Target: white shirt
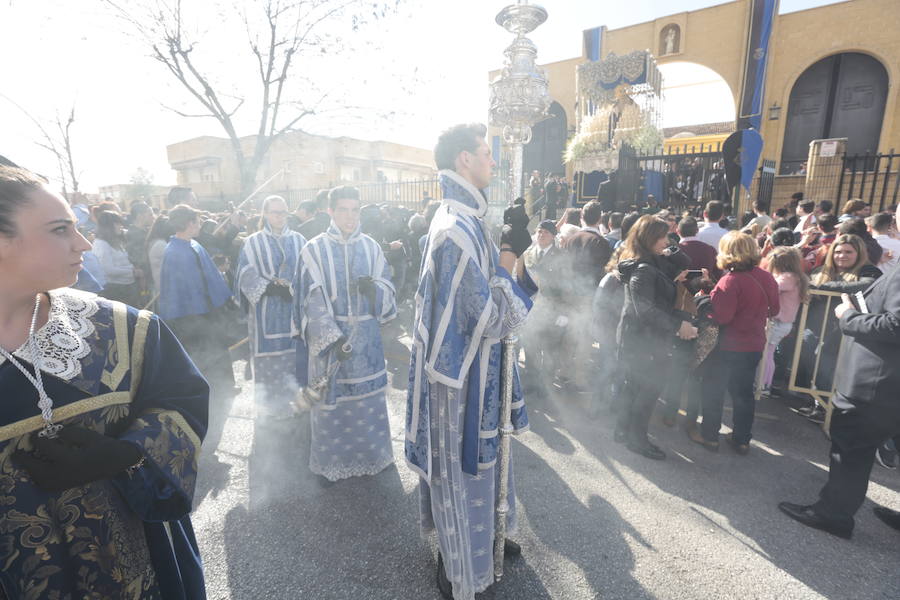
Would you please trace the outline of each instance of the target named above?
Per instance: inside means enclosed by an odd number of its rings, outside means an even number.
[[[718,250],[718,246],[720,239],[728,232],[725,228],[720,227],[718,223],[710,223],[706,222],[700,229],[696,237],[698,240],[703,242]]]
[[[803,233],[807,228],[816,223],[816,219],[814,214],[805,215],[798,220],[798,223],[794,229],[794,232],[799,233]]]
[[[872,236],[885,251],[885,257],[889,251],[892,253],[892,257],[886,261],[878,265],[884,273],[885,272],[894,267],[900,262],[900,240],[896,239],[884,234],[877,234]]]
[[[129,285],[135,283],[134,271],[133,267],[129,260],[127,253],[124,249],[119,249],[113,248],[107,241],[100,239],[96,239],[93,245],[92,251],[97,258],[103,271],[104,276],[108,284]]]

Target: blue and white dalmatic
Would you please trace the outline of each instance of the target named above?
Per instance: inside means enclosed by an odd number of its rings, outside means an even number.
[[[453,586],[454,598],[470,600],[494,581],[492,551],[496,486],[499,476],[497,467],[498,431],[500,416],[501,339],[515,332],[524,322],[537,289],[527,273],[518,281],[499,265],[499,251],[485,230],[486,201],[482,193],[453,171],[440,171],[443,201],[430,226],[416,296],[416,312],[409,378],[405,449],[407,462],[420,476],[422,530],[436,529],[447,575]],[[528,421],[517,373],[514,382],[512,421],[517,433],[527,429]],[[515,531],[515,490],[510,469],[510,506],[508,531]]]
[[[290,415],[289,403],[294,399],[298,384],[295,374],[295,359],[297,351],[297,333],[292,316],[293,304],[289,299],[264,293],[268,285],[276,279],[292,282],[296,272],[301,250],[306,243],[305,237],[286,227],[276,234],[267,223],[263,230],[250,235],[246,240],[241,250],[235,282],[236,294],[248,310],[248,327],[257,407],[264,413],[285,416]]]
[[[308,380],[313,382],[320,378],[336,360],[334,344],[343,338],[353,346],[349,359],[340,363],[324,398],[311,409],[311,470],[333,481],[349,477],[378,473],[393,462],[385,393],[387,378],[380,325],[396,317],[395,291],[390,278],[390,268],[378,243],[358,229],[345,239],[333,222],[327,231],[309,241],[302,250],[294,286],[294,316],[296,325],[308,350]],[[360,277],[371,277],[375,285],[374,303],[356,288]]]

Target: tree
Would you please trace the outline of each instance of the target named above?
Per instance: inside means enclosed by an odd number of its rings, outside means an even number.
[[[200,113],[170,108],[180,116],[215,119],[227,135],[240,173],[242,196],[246,197],[254,187],[258,170],[275,141],[284,134],[297,128],[302,120],[323,111],[330,92],[320,92],[304,97],[299,88],[310,90],[316,87],[292,85],[303,80],[303,74],[298,72],[301,59],[313,60],[334,51],[342,51],[341,24],[349,23],[353,32],[394,12],[401,0],[378,2],[370,0],[254,0],[230,9],[242,13],[242,23],[247,39],[246,53],[234,61],[254,66],[255,98],[242,92],[230,93],[227,85],[216,80],[215,71],[200,54],[201,40],[190,33],[193,29],[184,13],[181,0],[151,0],[131,2],[127,0],[104,0],[150,46],[152,58],[164,67],[188,95]],[[251,147],[242,143],[236,116],[249,97],[259,111],[255,127],[255,140]],[[216,18],[225,18],[229,11],[223,9]]]
[[[73,153],[72,136],[72,126],[75,121],[75,104],[72,104],[67,118],[63,120],[58,111],[54,120],[55,131],[48,131],[37,118],[36,118],[23,107],[6,95],[0,94],[6,100],[18,109],[35,125],[40,134],[40,140],[34,143],[52,153],[57,163],[59,174],[59,179],[64,197],[70,201],[69,188],[73,196],[79,195],[79,184],[80,172],[76,170]]]
[[[142,167],[138,167],[131,175],[129,185],[127,192],[127,198],[130,204],[143,199],[148,200],[152,192],[152,186],[154,179],[154,175]]]

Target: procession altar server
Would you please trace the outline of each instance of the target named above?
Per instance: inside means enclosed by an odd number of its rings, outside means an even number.
[[[173,330],[203,374],[212,381],[214,390],[221,384],[223,392],[233,392],[234,378],[228,347],[228,329],[233,326],[226,311],[226,305],[232,297],[231,290],[204,247],[194,239],[199,235],[201,225],[198,211],[182,203],[169,210],[169,223],[175,233],[169,240],[164,253],[160,275],[159,314]]]
[[[296,340],[292,317],[292,280],[296,272],[301,249],[307,243],[303,236],[287,227],[288,205],[281,196],[269,196],[262,202],[262,213],[265,223],[263,229],[249,236],[244,242],[239,259],[235,286],[244,306],[248,305],[248,324],[255,397],[258,411],[268,416],[287,417],[292,415],[290,406],[295,397],[298,384],[295,374]]]
[[[444,597],[469,600],[493,583],[494,511],[499,480],[497,453],[499,443],[501,339],[514,333],[524,322],[537,289],[511,246],[504,238],[499,251],[488,235],[483,219],[489,207],[482,190],[489,186],[494,161],[484,139],[486,128],[480,125],[457,125],[442,134],[434,151],[444,199],[430,226],[418,283],[408,393],[405,451],[407,462],[420,476],[422,530],[438,530],[438,585]],[[529,423],[517,375],[513,387],[512,422],[516,431],[524,431]],[[508,532],[513,533],[516,525],[515,493],[510,469]],[[510,542],[507,546],[508,555],[518,554],[518,546]]]
[[[302,250],[294,284],[294,318],[302,339],[308,349],[308,387],[315,390],[317,398],[311,408],[311,439],[310,470],[332,481],[356,476],[377,474],[393,462],[385,392],[388,382],[380,326],[396,316],[395,291],[390,278],[390,268],[377,242],[360,231],[360,200],[357,188],[345,186],[334,188],[329,194],[329,211],[332,221],[326,232],[309,240]]]
[[[88,243],[76,229],[77,219],[65,201],[26,170],[0,167],[0,457],[0,599],[108,598],[192,600],[205,598],[202,569],[190,519],[201,442],[206,430],[209,388],[171,332],[154,314],[65,287],[75,283]]]

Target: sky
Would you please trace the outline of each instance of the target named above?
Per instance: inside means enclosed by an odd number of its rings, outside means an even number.
[[[52,133],[56,114],[66,115],[74,104],[76,120],[72,128],[74,155],[83,191],[95,191],[98,186],[128,182],[139,166],[153,174],[156,185],[173,185],[176,176],[167,164],[166,145],[201,135],[224,135],[215,120],[179,117],[167,107],[194,113],[196,106],[163,67],[149,57],[148,49],[98,0],[0,0],[0,52],[6,58],[0,85],[0,154],[49,176],[57,172],[53,156],[38,145],[42,134],[36,122]],[[502,53],[513,37],[494,22],[495,15],[510,1],[482,0],[404,0],[399,13],[354,36],[344,36],[342,51],[303,64],[313,87],[331,90],[348,109],[305,118],[299,126],[313,133],[385,140],[430,148],[440,131],[454,122],[487,121],[488,71],[502,66]],[[709,0],[545,0],[549,20],[529,36],[537,45],[540,64],[580,56],[583,29],[604,25],[611,29],[722,3]],[[246,42],[220,0],[193,0],[190,4],[195,15],[204,63],[236,96],[252,87],[252,65],[240,58],[246,54]],[[834,3],[841,0],[781,0],[781,13]],[[255,111],[245,106],[238,115],[242,135],[253,132]],[[692,118],[679,109],[667,112],[666,125],[685,124],[672,122]],[[691,101],[675,95],[681,107],[691,107]]]

